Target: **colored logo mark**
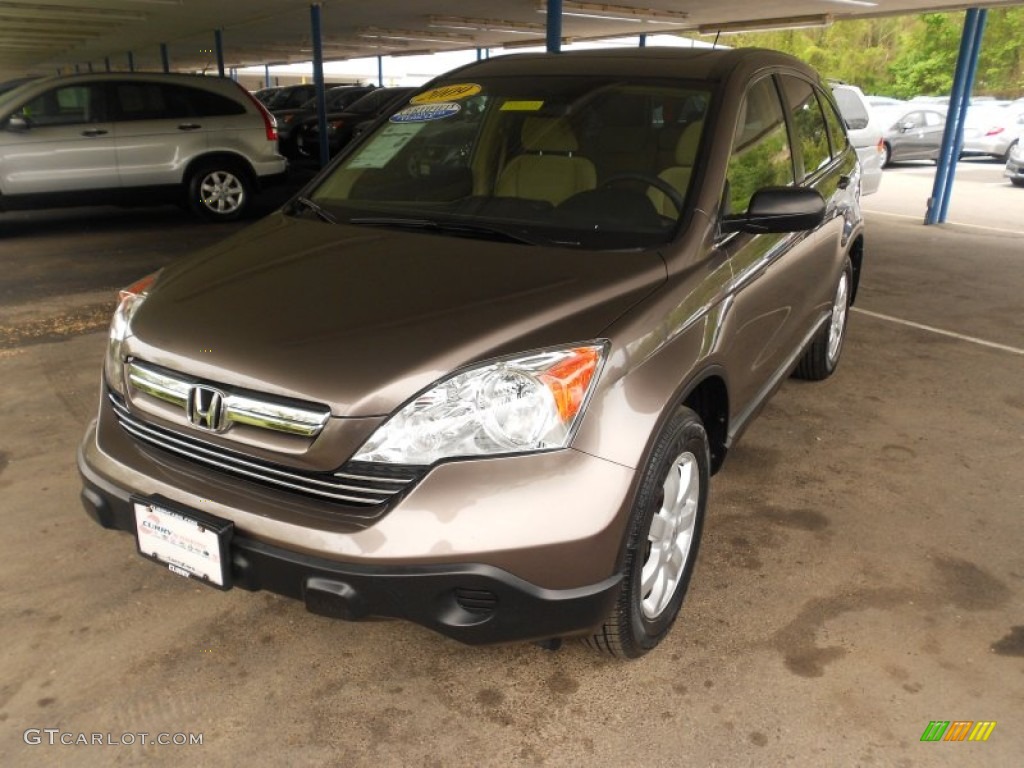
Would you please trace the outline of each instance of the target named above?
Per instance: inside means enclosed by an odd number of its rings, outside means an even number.
[[[996,721],[930,721],[919,741],[926,742],[945,741],[949,742],[978,741],[987,741],[991,735],[996,725]]]

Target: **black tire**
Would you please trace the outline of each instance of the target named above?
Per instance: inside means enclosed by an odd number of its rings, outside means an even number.
[[[819,381],[830,377],[838,366],[847,331],[850,299],[853,288],[852,264],[847,257],[844,269],[833,295],[833,308],[828,319],[807,348],[793,373],[794,377],[806,380]],[[833,330],[837,330],[837,338],[833,338]]]
[[[698,414],[687,408],[680,408],[661,432],[643,472],[640,485],[634,501],[630,520],[622,590],[616,604],[598,631],[584,639],[589,646],[618,658],[637,658],[656,647],[669,631],[675,621],[688,588],[698,552],[708,494],[710,471],[710,453],[706,432]],[[687,488],[696,480],[695,496],[682,507],[692,511],[692,527],[683,553],[683,542],[678,540],[679,534],[663,537],[661,543],[671,540],[672,546],[657,551],[680,553],[673,568],[679,568],[676,579],[656,595],[652,588],[642,595],[644,565],[652,564],[652,570],[659,570],[662,565],[648,562],[655,554],[652,528],[656,514],[663,521],[672,519],[667,515],[664,490],[671,471],[679,477],[685,472],[689,481]],[[686,514],[678,520],[690,520],[691,514]],[[663,532],[672,529],[661,523]],[[684,523],[675,528],[689,527]]]
[[[1024,187],[1024,179],[1016,178],[1011,178],[1010,180],[1012,185],[1019,187]]]
[[[191,211],[202,218],[212,221],[232,221],[241,217],[250,206],[254,188],[250,172],[240,162],[224,161],[204,161],[193,168],[187,184],[188,206]]]
[[[888,167],[892,162],[891,158],[892,156],[891,147],[888,142],[884,142],[883,145],[881,161],[881,167],[884,168]]]

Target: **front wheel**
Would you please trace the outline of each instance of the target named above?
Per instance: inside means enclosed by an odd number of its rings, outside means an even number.
[[[188,185],[188,203],[191,210],[198,215],[209,220],[218,221],[231,221],[239,218],[248,207],[252,196],[252,184],[247,173],[231,163],[206,162],[196,167],[191,174]]]
[[[805,352],[793,374],[797,378],[808,380],[823,380],[832,375],[838,365],[845,338],[852,286],[852,266],[848,257],[835,292],[831,310],[828,320],[817,334]]]
[[[590,646],[620,658],[637,658],[652,650],[666,635],[675,621],[687,590],[698,552],[709,486],[710,454],[706,432],[698,414],[687,408],[681,408],[664,428],[645,467],[632,509],[621,593],[615,606],[599,630],[586,639]]]
[[[889,166],[891,162],[891,158],[892,154],[890,145],[886,141],[882,146],[880,154],[880,164],[883,169]]]

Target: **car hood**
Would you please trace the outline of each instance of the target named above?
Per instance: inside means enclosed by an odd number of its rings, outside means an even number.
[[[133,319],[127,353],[150,362],[220,384],[328,404],[336,417],[385,415],[448,372],[475,361],[549,346],[591,340],[665,280],[665,264],[657,252],[607,252],[541,247],[440,235],[328,224],[277,213],[208,250],[166,268]]]

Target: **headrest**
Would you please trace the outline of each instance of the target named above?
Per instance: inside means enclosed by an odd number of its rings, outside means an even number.
[[[523,147],[528,151],[571,152],[578,150],[578,144],[567,121],[561,118],[547,118],[531,117],[524,120],[521,134]]]
[[[677,143],[675,153],[675,161],[678,166],[693,166],[695,162],[700,138],[703,121],[698,120],[686,126]]]

